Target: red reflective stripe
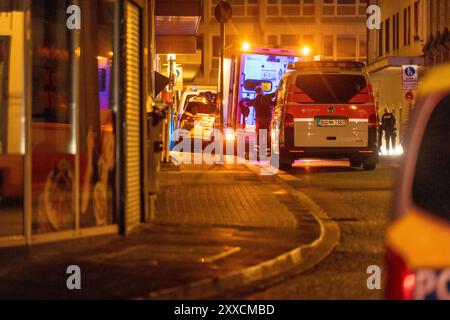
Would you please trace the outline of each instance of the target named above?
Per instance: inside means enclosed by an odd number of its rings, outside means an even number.
[[[311,98],[299,88],[295,85],[291,84],[289,88],[287,100],[288,102],[301,103],[312,103],[315,101]]]
[[[349,101],[350,105],[352,103],[366,103],[371,102],[370,100],[370,96],[366,93],[360,93],[356,95]]]
[[[302,103],[313,103],[314,101],[314,100],[304,93],[289,93],[288,96],[287,102]]]
[[[376,112],[375,105],[371,104],[357,105],[344,105],[328,104],[324,105],[308,104],[292,104],[286,106],[286,112],[294,116],[294,118],[313,118],[317,116],[326,116],[345,117],[351,119],[355,119],[368,120],[370,116]],[[330,107],[333,107],[337,110],[333,113],[329,112]]]

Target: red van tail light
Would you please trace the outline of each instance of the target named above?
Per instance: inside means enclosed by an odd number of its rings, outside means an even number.
[[[364,88],[351,99],[347,102],[350,103],[374,103],[375,101],[374,95],[373,93],[373,89],[371,85],[368,85],[368,86]]]
[[[294,126],[294,116],[291,114],[286,113],[284,119],[284,127],[287,128],[293,128]]]
[[[377,127],[378,123],[377,122],[377,115],[375,114],[371,114],[369,117],[368,121],[369,123],[368,122],[369,127],[374,128],[372,127]]]
[[[387,248],[386,251],[386,265],[387,269],[386,290],[386,298],[390,300],[413,300],[416,283],[415,275],[413,271],[409,270],[409,269],[403,259],[391,249]]]

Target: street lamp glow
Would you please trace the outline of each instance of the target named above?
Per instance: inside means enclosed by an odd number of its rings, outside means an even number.
[[[245,40],[242,44],[242,51],[246,52],[250,50],[250,44],[246,41]]]
[[[176,61],[176,56],[177,58],[176,54],[167,54],[167,60],[168,62],[172,60],[172,61]]]
[[[309,56],[311,53],[311,48],[309,46],[305,46],[301,48],[301,55],[304,56]]]

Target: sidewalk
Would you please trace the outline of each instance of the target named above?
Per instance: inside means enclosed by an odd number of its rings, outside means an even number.
[[[164,167],[161,173],[161,191],[158,200],[155,224],[139,227],[133,234],[126,238],[116,235],[83,239],[36,246],[29,248],[0,249],[0,298],[55,298],[59,299],[161,297],[159,293],[171,288],[170,292],[177,292],[177,287],[207,279],[219,279],[226,275],[239,273],[247,268],[261,264],[304,245],[314,242],[320,235],[320,225],[307,208],[300,203],[273,177],[259,177],[242,165],[218,166],[194,166]],[[66,268],[70,265],[81,266],[82,278],[82,290],[70,291],[66,289]],[[190,298],[187,293],[181,297]]]

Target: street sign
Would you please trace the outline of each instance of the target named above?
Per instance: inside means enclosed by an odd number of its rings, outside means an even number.
[[[215,14],[216,20],[220,23],[227,23],[232,17],[232,9],[230,4],[225,1],[221,1],[216,5],[215,10]]]
[[[179,66],[176,66],[174,72],[174,79],[175,81],[173,90],[176,91],[182,91],[183,89],[183,68]]]
[[[405,100],[408,102],[412,102],[414,99],[414,93],[411,91],[407,91],[405,95]]]
[[[416,90],[418,85],[418,66],[416,65],[404,65],[403,64],[402,69],[403,89],[408,91],[412,90]]]
[[[417,81],[418,79],[418,66],[416,65],[405,65],[402,67],[403,71],[403,81]]]
[[[403,82],[403,90],[407,90],[408,91],[413,90],[417,90],[418,88],[418,83],[416,82]]]

